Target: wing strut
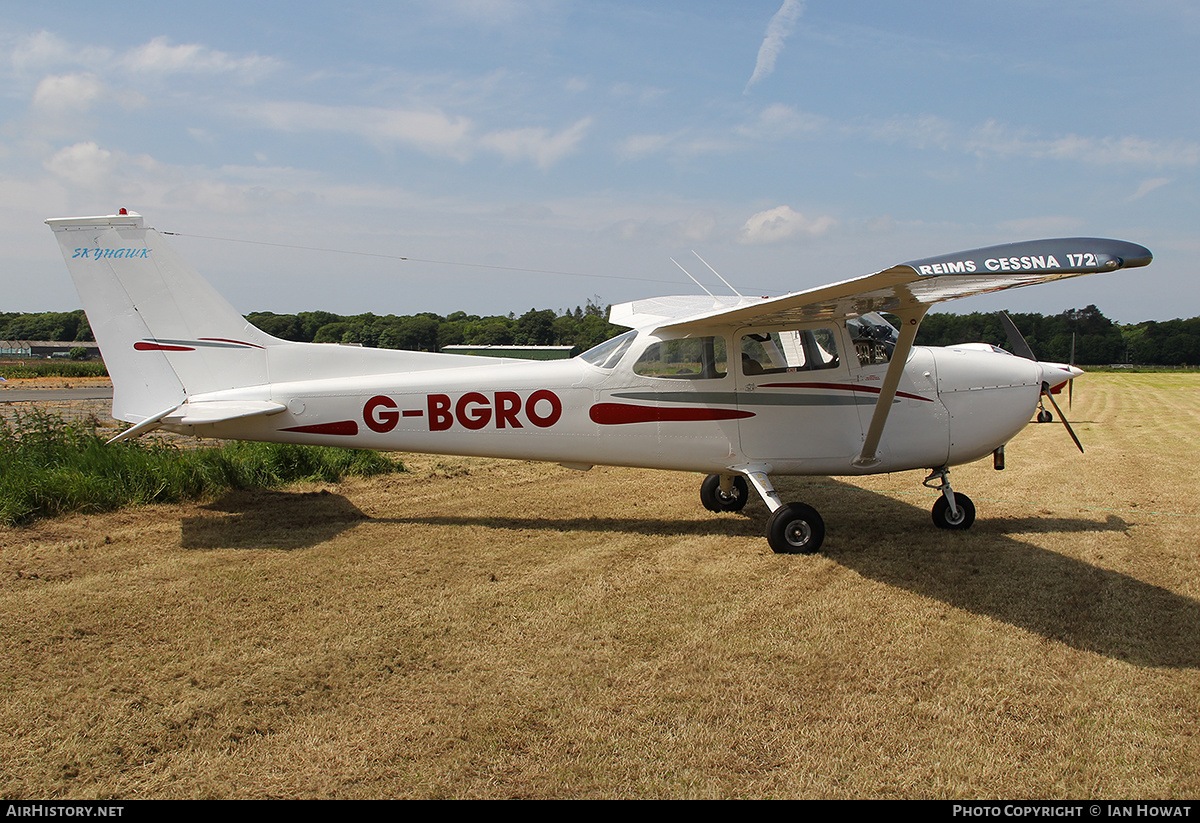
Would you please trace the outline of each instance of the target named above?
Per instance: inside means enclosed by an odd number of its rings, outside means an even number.
[[[883,430],[891,410],[900,379],[913,346],[917,330],[930,305],[918,303],[914,308],[893,312],[903,323],[877,400],[861,453],[852,463],[857,468],[868,468],[881,462],[877,453]]]

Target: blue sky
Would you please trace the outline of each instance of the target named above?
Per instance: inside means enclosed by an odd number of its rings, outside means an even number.
[[[780,0],[645,2],[545,0],[420,0],[321,4],[218,1],[201,4],[7,4],[0,16],[0,242],[4,250],[0,310],[65,310],[79,305],[44,218],[137,210],[156,228],[181,234],[171,242],[240,310],[493,314],[697,291],[671,257],[715,290],[723,287],[692,254],[694,250],[745,294],[782,294],[874,271],[904,261],[997,243],[1051,236],[1106,236],[1143,243],[1157,256],[1150,267],[945,304],[948,311],[1060,311],[1093,303],[1119,322],[1200,315],[1198,190],[1200,6],[1181,0],[1126,2],[851,2]]]

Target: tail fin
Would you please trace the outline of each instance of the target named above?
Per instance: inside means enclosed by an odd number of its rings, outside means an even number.
[[[252,326],[168,246],[159,232],[145,226],[142,216],[122,210],[117,216],[47,219],[56,236],[114,384],[113,417],[135,423],[159,416],[196,394],[268,383],[267,347],[282,343]]]

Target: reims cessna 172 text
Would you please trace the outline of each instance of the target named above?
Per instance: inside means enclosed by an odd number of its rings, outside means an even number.
[[[49,219],[114,382],[113,417],[134,424],[114,441],[158,429],[209,437],[550,461],[580,470],[601,464],[702,472],[701,501],[711,511],[738,511],[753,487],[771,511],[766,531],[772,549],[784,553],[817,551],[824,540],[824,521],[810,505],[782,502],[771,484],[771,475],[850,475],[928,469],[925,485],[940,491],[932,519],[941,528],[966,529],[975,520],[972,501],[949,487],[949,467],[995,454],[999,466],[1004,445],[1028,423],[1042,398],[1082,372],[1068,365],[1039,362],[980,343],[940,349],[913,346],[918,326],[932,304],[975,294],[1149,264],[1152,254],[1139,244],[1095,238],[1050,239],[1010,244],[905,263],[862,277],[775,298],[681,296],[642,300],[613,306],[610,321],[633,329],[569,360],[541,362],[288,342],[274,338],[249,324],[176,254],[140,215],[123,211],[113,216]],[[898,330],[877,312],[898,317]]]

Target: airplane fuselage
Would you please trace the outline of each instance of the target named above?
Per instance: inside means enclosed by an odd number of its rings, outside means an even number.
[[[940,492],[931,516],[939,529],[967,529],[976,518],[972,501],[950,487],[948,467],[979,459],[999,448],[1029,422],[1038,403],[1081,372],[1072,366],[1036,362],[1026,343],[1013,344],[1021,358],[981,343],[934,349],[914,346],[921,320],[932,305],[961,297],[1150,264],[1152,253],[1138,244],[1100,238],[1060,238],[1007,244],[903,263],[865,276],[773,298],[679,295],[631,301],[611,307],[609,321],[632,329],[568,361],[545,363],[280,341],[250,325],[138,215],[122,210],[115,215],[49,219],[114,382],[113,416],[133,424],[112,440],[129,440],[157,428],[210,437],[548,461],[582,469],[601,464],[702,472],[700,501],[710,512],[740,512],[753,489],[770,509],[766,538],[776,553],[813,552],[823,544],[825,526],[818,512],[804,502],[784,502],[772,487],[770,474],[854,475],[925,468],[925,486]],[[891,312],[899,329],[877,314]]]
[[[667,377],[636,373],[640,356],[660,339],[640,334],[616,365],[605,369],[582,358],[550,362],[465,359],[444,354],[445,367],[415,371],[273,383],[193,396],[189,402],[272,401],[283,407],[277,414],[191,426],[166,425],[168,429],[199,436],[342,446],[383,450],[550,461],[582,468],[596,464],[711,472],[742,464],[766,464],[777,474],[861,474],[959,464],[979,459],[1005,443],[1030,420],[1040,393],[1040,372],[1036,363],[1005,354],[964,349],[915,347],[908,358],[875,466],[854,466],[887,363],[862,365],[852,356],[818,370],[787,368],[772,374],[747,374],[732,357],[721,374]],[[730,352],[736,333],[715,331]]]

